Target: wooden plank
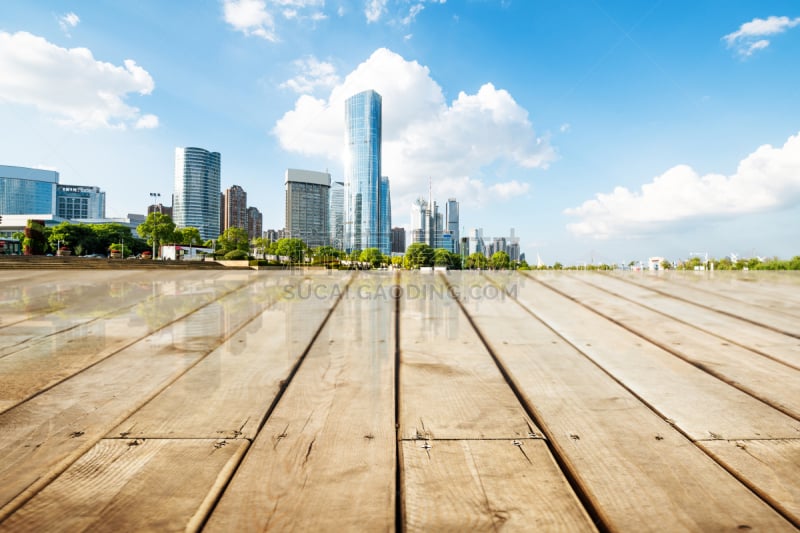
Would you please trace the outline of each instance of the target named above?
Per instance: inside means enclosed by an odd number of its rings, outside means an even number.
[[[57,332],[46,336],[28,344],[18,351],[0,358],[0,372],[7,384],[0,391],[0,413],[8,409],[136,342],[172,321],[193,312],[229,291],[242,286],[242,283],[221,283],[213,285],[192,275],[189,279],[178,281],[176,291],[147,298],[124,296],[125,300],[140,301],[129,307],[113,310],[113,306],[119,306],[118,297],[110,296],[114,291],[114,284],[97,285],[97,319],[91,318],[96,312],[85,313],[87,304],[82,304],[82,310],[64,309],[64,316],[54,316],[44,321],[42,329]],[[147,295],[152,292],[138,291]],[[16,330],[19,325],[8,329]]]
[[[671,283],[678,283],[702,292],[708,292],[752,305],[755,305],[783,313],[788,313],[800,317],[800,277],[796,272],[742,271],[721,271],[700,273],[680,271],[659,272],[658,276],[664,276]]]
[[[693,439],[795,438],[800,430],[800,422],[784,414],[641,338],[538,282],[528,282],[518,286],[517,300],[570,343],[686,434]]]
[[[561,276],[539,281],[592,309],[595,313],[612,321],[644,339],[680,357],[693,365],[730,385],[748,393],[800,421],[800,370],[791,367],[731,343],[641,306],[614,296],[581,281],[586,277]],[[746,331],[740,330],[739,334],[746,335]]]
[[[404,529],[408,531],[489,531],[503,530],[534,531],[596,531],[594,525],[556,465],[543,440],[461,440],[457,441],[433,441],[426,445],[419,441],[405,441],[401,442],[402,468],[401,475],[402,485]]]
[[[395,523],[395,465],[393,305],[392,299],[375,294],[376,287],[392,279],[378,276],[359,276],[334,311],[274,410],[261,430],[205,527],[206,531],[296,530],[301,531],[392,531]]]
[[[0,520],[42,488],[101,438],[211,351],[243,325],[259,313],[260,309],[253,309],[252,293],[239,289],[179,320],[35,397],[0,415]],[[166,302],[159,312],[168,316],[172,312]]]
[[[616,275],[586,275],[578,277],[583,281],[655,311],[681,321],[733,343],[758,352],[800,370],[800,340],[725,314],[720,313],[685,300],[676,299],[662,293],[656,292],[642,285],[631,283],[622,276]]]
[[[796,338],[800,338],[800,322],[794,317],[782,312],[753,305],[750,303],[738,301],[721,295],[708,292],[700,292],[690,287],[671,282],[669,276],[661,277],[646,276],[648,277],[631,276],[625,278],[631,281],[676,298],[680,298],[731,316],[735,316]]]
[[[247,440],[117,440],[103,439],[25,505],[0,524],[0,531],[167,531],[196,530],[237,465],[248,445]]]
[[[496,438],[527,439],[541,434],[525,412],[488,352],[439,277],[407,274],[402,277],[404,290],[400,303],[401,307],[399,331],[400,350],[399,389],[399,425],[401,439],[479,439]]]
[[[102,315],[104,309],[109,313],[125,307],[129,307],[148,295],[132,293],[132,301],[122,300],[118,291],[112,299],[105,292],[103,288],[113,283],[116,288],[127,286],[134,287],[134,282],[126,279],[111,278],[108,274],[94,275],[84,272],[82,277],[70,276],[65,279],[33,278],[6,289],[3,300],[0,304],[0,357],[18,350],[17,346],[33,339],[40,339]]]
[[[620,531],[649,531],[762,529],[766,531],[793,531],[794,527],[626,389],[549,328],[523,311],[510,299],[482,297],[480,293],[464,299],[467,311],[495,354],[514,381],[535,419],[546,435],[556,453],[597,513],[605,528]],[[534,311],[538,313],[557,305],[572,313],[577,306],[564,299],[535,300]],[[466,272],[457,284],[466,285],[476,278]],[[521,295],[530,284],[521,279],[518,289]],[[571,319],[584,326],[580,315]],[[678,387],[672,394],[683,394]]]
[[[796,526],[800,528],[800,444],[800,440],[771,440],[761,441],[757,440],[737,441],[707,441],[698,444],[702,448],[763,498],[782,512],[793,521]]]
[[[67,293],[84,290],[92,284],[93,279],[84,274],[76,276],[74,271],[61,271],[33,270],[25,268],[18,270],[0,270],[0,335],[3,335],[3,328],[38,315],[52,311],[58,304],[57,300]],[[105,281],[110,277],[110,271],[96,277],[95,279]]]
[[[268,409],[300,357],[307,348],[347,282],[350,275],[330,277],[315,276],[307,278],[281,275],[267,278],[252,287],[254,299],[267,303],[274,298],[275,303],[146,405],[112,431],[109,435],[136,438],[254,438]],[[307,287],[309,278],[313,284],[313,289]]]
[[[73,283],[64,288],[59,280],[51,284],[44,285],[48,294],[45,311],[37,313],[25,321],[16,322],[13,326],[0,329],[0,339],[2,343],[0,350],[0,358],[13,353],[39,342],[50,341],[53,336],[99,319],[126,313],[142,302],[160,296],[149,286],[144,284],[142,278],[122,279],[107,279],[92,272],[81,272],[83,283],[77,286]],[[177,287],[195,286],[207,284],[209,280],[198,272],[193,272],[181,277],[172,272],[159,276],[158,287],[165,287],[169,284],[173,289],[170,294],[185,293]]]

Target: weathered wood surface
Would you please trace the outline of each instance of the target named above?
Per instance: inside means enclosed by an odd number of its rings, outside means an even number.
[[[689,301],[678,299],[662,293],[656,292],[648,287],[633,283],[619,276],[596,275],[581,275],[576,277],[586,283],[604,290],[610,294],[659,313],[669,320],[681,322],[716,336],[733,345],[742,346],[800,370],[800,339],[776,332],[729,315],[719,313]]]
[[[649,287],[670,296],[687,300],[721,313],[740,318],[796,338],[800,339],[800,322],[794,314],[788,314],[779,310],[757,305],[750,302],[739,300],[711,291],[696,288],[678,283],[670,282],[670,277],[650,276],[633,276],[625,278],[632,282]],[[796,289],[787,289],[788,292],[796,293]]]
[[[519,440],[443,440],[402,442],[402,486],[404,527],[410,531],[561,531],[565,532],[594,531],[595,527],[556,464],[544,440],[538,439]]]
[[[247,449],[248,441],[244,440],[156,439],[102,439],[53,482],[46,487],[16,513],[0,524],[0,532],[32,531],[177,531],[196,528],[201,524],[214,501],[208,499],[209,493],[218,494]]]
[[[673,320],[654,311],[619,298],[614,298],[590,285],[578,282],[575,277],[561,277],[542,281],[547,286],[591,309],[597,315],[612,321],[652,344],[675,355],[726,383],[756,397],[795,418],[800,418],[800,370],[789,366],[699,330],[679,320]]]
[[[488,351],[462,312],[457,302],[451,298],[442,279],[437,276],[426,279],[407,274],[401,277],[401,286],[406,287],[400,298],[399,348],[400,352],[399,381],[400,385],[399,420],[401,439],[528,439],[541,435],[522,407],[497,367]]]
[[[394,370],[394,303],[392,299],[375,294],[376,287],[392,283],[392,277],[358,276],[336,307],[256,439],[207,524],[207,531],[384,531],[393,529],[395,523],[396,469]]]
[[[794,530],[792,526],[694,445],[669,422],[623,386],[637,374],[628,374],[621,384],[593,362],[584,350],[591,347],[594,353],[619,350],[635,360],[639,355],[613,343],[598,347],[573,331],[565,332],[561,328],[591,327],[591,318],[578,312],[578,308],[550,296],[555,293],[534,283],[521,283],[517,288],[520,304],[531,305],[548,317],[547,324],[522,311],[510,298],[473,298],[465,301],[466,309],[529,405],[535,419],[600,518],[610,529],[622,531],[731,530],[748,528],[770,530]],[[559,306],[575,314],[569,320],[549,321]],[[602,335],[602,331],[591,328],[591,336]],[[639,373],[650,373],[649,367],[638,367]],[[504,281],[509,286],[520,279],[511,278]]]
[[[800,301],[800,277],[749,272],[744,276],[533,273],[529,276],[473,273],[430,274],[210,271],[0,271],[0,301],[19,305],[0,305],[0,507],[0,531],[81,530],[445,530],[638,531],[793,530],[800,525],[800,445],[796,303]],[[506,284],[516,298],[501,293],[488,279]],[[449,282],[460,306],[442,284]]]

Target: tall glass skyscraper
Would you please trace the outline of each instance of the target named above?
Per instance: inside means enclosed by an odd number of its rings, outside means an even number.
[[[216,239],[220,234],[220,199],[221,157],[218,152],[210,152],[201,148],[190,147],[182,148],[178,147],[175,152],[174,204],[173,209],[175,225],[180,228],[193,227],[198,229],[203,240]]]
[[[339,250],[343,250],[345,245],[344,238],[345,219],[344,194],[345,187],[343,182],[333,181],[329,193],[329,215],[330,245]]]
[[[382,99],[378,93],[372,90],[367,90],[351,97],[345,101],[346,151],[345,161],[346,205],[346,247],[347,251],[377,248],[384,254],[390,254],[390,231],[391,223],[388,208],[389,197],[388,180],[383,180],[381,172]]]

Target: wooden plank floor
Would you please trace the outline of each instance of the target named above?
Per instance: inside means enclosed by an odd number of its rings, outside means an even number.
[[[790,273],[730,272],[589,273],[559,272],[496,273],[322,272],[0,270],[0,531],[396,531],[717,531],[721,530],[796,531],[800,525],[800,277]]]

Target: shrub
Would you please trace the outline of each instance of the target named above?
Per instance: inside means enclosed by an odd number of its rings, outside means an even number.
[[[224,255],[224,260],[247,260],[249,257],[246,251],[239,250],[232,250]]]

